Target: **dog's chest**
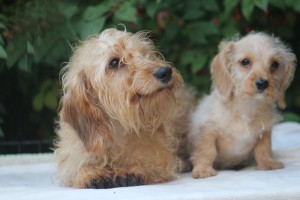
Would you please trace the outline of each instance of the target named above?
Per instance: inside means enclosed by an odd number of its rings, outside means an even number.
[[[234,123],[231,123],[231,126],[225,127],[221,130],[217,141],[218,143],[218,148],[221,155],[223,154],[223,157],[231,157],[243,159],[249,155],[252,151],[257,141],[262,135],[266,131],[271,129],[271,123],[267,121],[247,120],[242,118],[234,119]]]
[[[250,130],[245,130],[241,128],[240,131],[236,130],[237,132],[231,134],[229,133],[225,135],[221,135],[218,140],[218,144],[220,151],[226,154],[234,156],[246,156],[253,148],[259,136],[257,133],[255,133],[247,132]]]
[[[244,108],[243,112],[234,111],[230,110],[224,110],[226,118],[222,120],[221,126],[219,127],[220,135],[220,140],[223,140],[225,144],[223,145],[232,150],[232,153],[236,152],[236,154],[243,154],[247,151],[251,150],[257,141],[262,135],[264,132],[272,130],[272,126],[278,122],[281,117],[275,113],[272,107],[266,107],[261,108],[253,106],[253,107],[249,106],[248,108]],[[226,145],[227,143],[231,145]]]

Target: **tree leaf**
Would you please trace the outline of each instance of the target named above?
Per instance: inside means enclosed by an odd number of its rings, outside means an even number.
[[[58,5],[61,13],[68,19],[69,19],[77,13],[79,9],[78,7],[79,6],[73,3],[68,3],[61,1]]]
[[[250,19],[252,13],[254,8],[254,4],[253,0],[244,0],[240,1],[242,2],[242,13],[244,17],[248,20]]]
[[[281,9],[285,9],[286,5],[285,1],[279,0],[269,0],[269,3],[272,5],[277,7]]]
[[[83,22],[79,23],[77,27],[77,31],[79,32],[81,39],[85,39],[92,35],[93,35],[100,32],[101,31],[103,27],[105,22],[105,18],[103,17],[92,20],[88,22]]]
[[[217,29],[216,25],[211,22],[197,22],[193,23],[190,23],[190,24],[186,26],[185,32],[188,36],[191,41],[199,44],[203,44],[207,43],[207,41],[206,36],[211,35],[218,33],[218,29]]]
[[[233,8],[238,4],[239,0],[224,0],[225,13],[227,14],[232,11]]]
[[[287,6],[291,8],[297,12],[300,12],[300,1],[298,0],[288,0],[284,1]]]
[[[4,42],[2,36],[0,34],[0,45],[4,45]]]
[[[299,0],[285,0],[284,2],[287,7],[289,7],[293,8],[295,5],[295,3],[296,5]]]
[[[157,3],[150,1],[146,8],[146,12],[149,17],[153,19],[154,18],[157,11],[158,7]]]
[[[39,91],[42,92],[43,96],[47,90],[50,90],[48,89],[52,86],[53,82],[51,79],[47,79],[43,81],[39,88]]]
[[[27,53],[30,54],[34,54],[34,52],[35,52],[33,47],[31,43],[29,42],[31,41],[27,41]]]
[[[23,71],[28,72],[29,71],[28,60],[26,55],[25,55],[19,60],[18,64],[18,68]]]
[[[45,101],[45,106],[52,110],[55,110],[57,107],[58,103],[57,96],[57,92],[55,90],[51,90],[47,92],[45,96],[44,103]]]
[[[189,11],[184,14],[183,18],[187,20],[192,20],[200,18],[204,16],[205,14],[205,12],[201,10],[194,8],[196,9],[189,9]]]
[[[122,21],[133,22],[137,22],[136,14],[136,10],[134,6],[133,6],[131,2],[127,1],[128,2],[125,2],[121,5],[120,6],[118,11],[114,15],[117,20]]]
[[[268,5],[268,1],[270,0],[255,0],[255,5],[264,11],[266,11]]]
[[[181,56],[181,61],[183,65],[187,65],[192,63],[192,62],[195,58],[195,56],[197,52],[198,51],[192,50],[187,50],[186,52],[185,50]]]
[[[225,38],[231,37],[235,34],[239,32],[238,25],[238,21],[234,19],[231,18],[231,19],[226,20],[226,22],[224,22],[224,25],[220,31],[222,33],[223,33]]]
[[[34,46],[35,49],[38,49],[38,51],[35,51],[34,57],[34,61],[37,63],[39,62],[43,62],[47,56],[50,50],[55,50],[58,43],[64,37],[63,33],[67,31],[65,27],[61,26],[56,26],[49,30],[41,37],[38,36],[34,42],[35,42],[33,46]]]
[[[6,30],[6,26],[2,23],[0,21],[0,30]]]
[[[284,121],[291,121],[300,122],[300,116],[297,114],[293,112],[288,112],[284,113]]]
[[[83,15],[83,19],[87,21],[94,20],[94,19],[99,17],[103,15],[103,14],[107,12],[111,9],[112,5],[110,2],[111,1],[104,1],[104,2],[96,6],[90,6],[84,11]]]
[[[0,45],[0,58],[5,59],[7,59],[7,55],[2,45]]]
[[[194,20],[200,18],[204,16],[206,12],[204,9],[203,2],[201,1],[193,1],[195,2],[191,3],[185,5],[183,19],[188,20]]]
[[[34,110],[38,112],[42,110],[44,103],[44,96],[42,92],[38,93],[33,99],[32,104]]]
[[[219,7],[215,0],[202,0],[200,1],[203,7],[206,11],[215,11],[215,12],[219,11]]]
[[[206,54],[200,52],[195,56],[197,57],[193,60],[192,67],[192,72],[195,73],[196,73],[204,67],[208,57]]]
[[[19,35],[9,42],[6,49],[7,57],[7,65],[9,68],[13,66],[15,64],[21,59],[22,59],[22,56],[26,54],[27,43],[26,34],[22,34],[24,35]]]

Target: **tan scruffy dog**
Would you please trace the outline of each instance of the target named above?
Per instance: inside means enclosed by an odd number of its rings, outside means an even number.
[[[190,92],[182,87],[182,78],[175,68],[169,63],[164,61],[160,53],[156,51],[153,44],[143,32],[132,34],[125,31],[119,31],[115,29],[107,29],[98,36],[91,37],[76,48],[70,61],[63,71],[62,81],[64,94],[61,100],[61,108],[59,114],[57,147],[55,154],[58,164],[58,177],[63,185],[79,188],[106,188],[147,184],[170,181],[178,170],[185,170],[186,165],[177,158],[175,152],[178,145],[183,146],[184,140],[177,140],[184,137],[188,130],[188,114],[191,110],[193,98]],[[180,152],[182,157],[187,157]]]
[[[257,163],[257,169],[266,170],[270,170],[283,168],[283,164],[272,157],[271,144],[271,134],[272,126],[281,120],[281,116],[277,109],[285,109],[285,92],[293,78],[295,67],[296,58],[289,48],[282,43],[279,39],[262,33],[252,33],[238,40],[229,41],[221,43],[219,54],[213,59],[211,67],[212,77],[213,82],[211,94],[203,99],[198,106],[192,118],[192,122],[190,138],[192,155],[192,160],[194,168],[192,174],[194,178],[202,178],[216,175],[215,169],[224,169],[240,167],[248,161],[254,156]]]

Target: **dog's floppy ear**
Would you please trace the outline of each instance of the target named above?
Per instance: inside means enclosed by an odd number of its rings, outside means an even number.
[[[102,150],[104,140],[111,139],[110,126],[108,118],[99,106],[98,98],[91,84],[87,78],[85,72],[80,72],[76,78],[76,83],[68,87],[66,93],[62,99],[61,105],[60,118],[74,129],[83,143],[87,151],[90,152],[100,153],[103,149]]]
[[[211,65],[212,83],[212,87],[213,89],[217,89],[221,95],[227,99],[228,98],[229,98],[232,93],[233,89],[233,84],[231,78],[230,71],[231,59],[232,53],[234,49],[234,43],[232,42],[228,42],[224,43],[224,42],[219,46],[220,50],[219,54],[217,54],[213,60]]]
[[[290,84],[293,79],[296,66],[296,55],[290,52],[286,52],[284,56],[283,55],[284,63],[284,73],[283,78],[280,84],[280,88],[279,95],[277,100],[278,106],[280,109],[284,109],[286,107],[285,96],[286,89],[288,88]]]

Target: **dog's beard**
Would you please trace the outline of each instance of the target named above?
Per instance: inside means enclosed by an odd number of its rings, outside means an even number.
[[[168,88],[164,88],[166,89],[158,90],[157,92],[150,95],[140,97],[139,101],[137,106],[138,106],[139,117],[142,121],[141,128],[150,131],[156,130],[164,121],[168,116],[169,112],[170,114],[171,109],[175,104],[175,99],[174,94],[172,90]]]
[[[122,93],[118,93],[118,95],[103,95],[99,96],[100,102],[102,109],[110,118],[119,122],[127,132],[133,132],[137,133],[142,132],[155,132],[162,124],[167,117],[170,112],[172,107],[175,105],[174,88],[170,87],[165,87],[167,88],[157,90],[149,94],[143,95],[138,95],[124,91],[123,96]]]

